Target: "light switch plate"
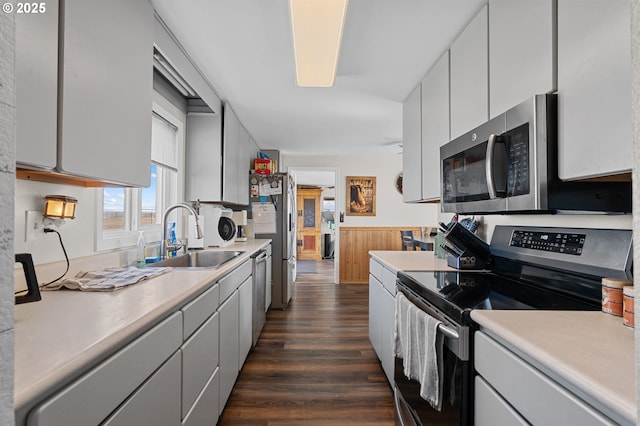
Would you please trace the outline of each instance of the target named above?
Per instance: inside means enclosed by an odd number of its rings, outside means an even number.
[[[35,241],[40,235],[44,235],[44,227],[42,219],[42,211],[25,211],[25,242]]]

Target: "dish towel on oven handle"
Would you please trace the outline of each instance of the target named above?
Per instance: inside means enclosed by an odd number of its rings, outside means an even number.
[[[402,293],[397,292],[395,302],[395,355],[403,359],[404,374],[411,379],[417,380],[420,384],[420,396],[428,402],[436,410],[441,411],[443,398],[443,346],[444,340],[442,334],[438,332],[438,327],[442,322],[424,312],[408,300]]]

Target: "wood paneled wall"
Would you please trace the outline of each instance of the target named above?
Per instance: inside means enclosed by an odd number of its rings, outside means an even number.
[[[339,283],[343,284],[362,283],[368,283],[369,267],[369,256],[368,252],[371,250],[402,250],[400,230],[413,230],[415,235],[419,235],[420,227],[339,227],[340,246],[339,257]]]

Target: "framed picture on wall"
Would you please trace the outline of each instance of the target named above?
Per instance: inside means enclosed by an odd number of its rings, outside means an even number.
[[[376,216],[376,177],[368,176],[346,176],[346,211],[347,215],[358,216]]]

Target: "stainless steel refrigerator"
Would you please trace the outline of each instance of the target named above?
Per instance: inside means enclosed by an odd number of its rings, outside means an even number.
[[[295,279],[296,255],[296,204],[295,183],[293,177],[286,173],[279,173],[271,175],[250,174],[250,203],[248,211],[248,216],[253,222],[255,238],[272,239],[272,273],[271,304],[272,308],[286,309],[292,294],[292,285]]]

